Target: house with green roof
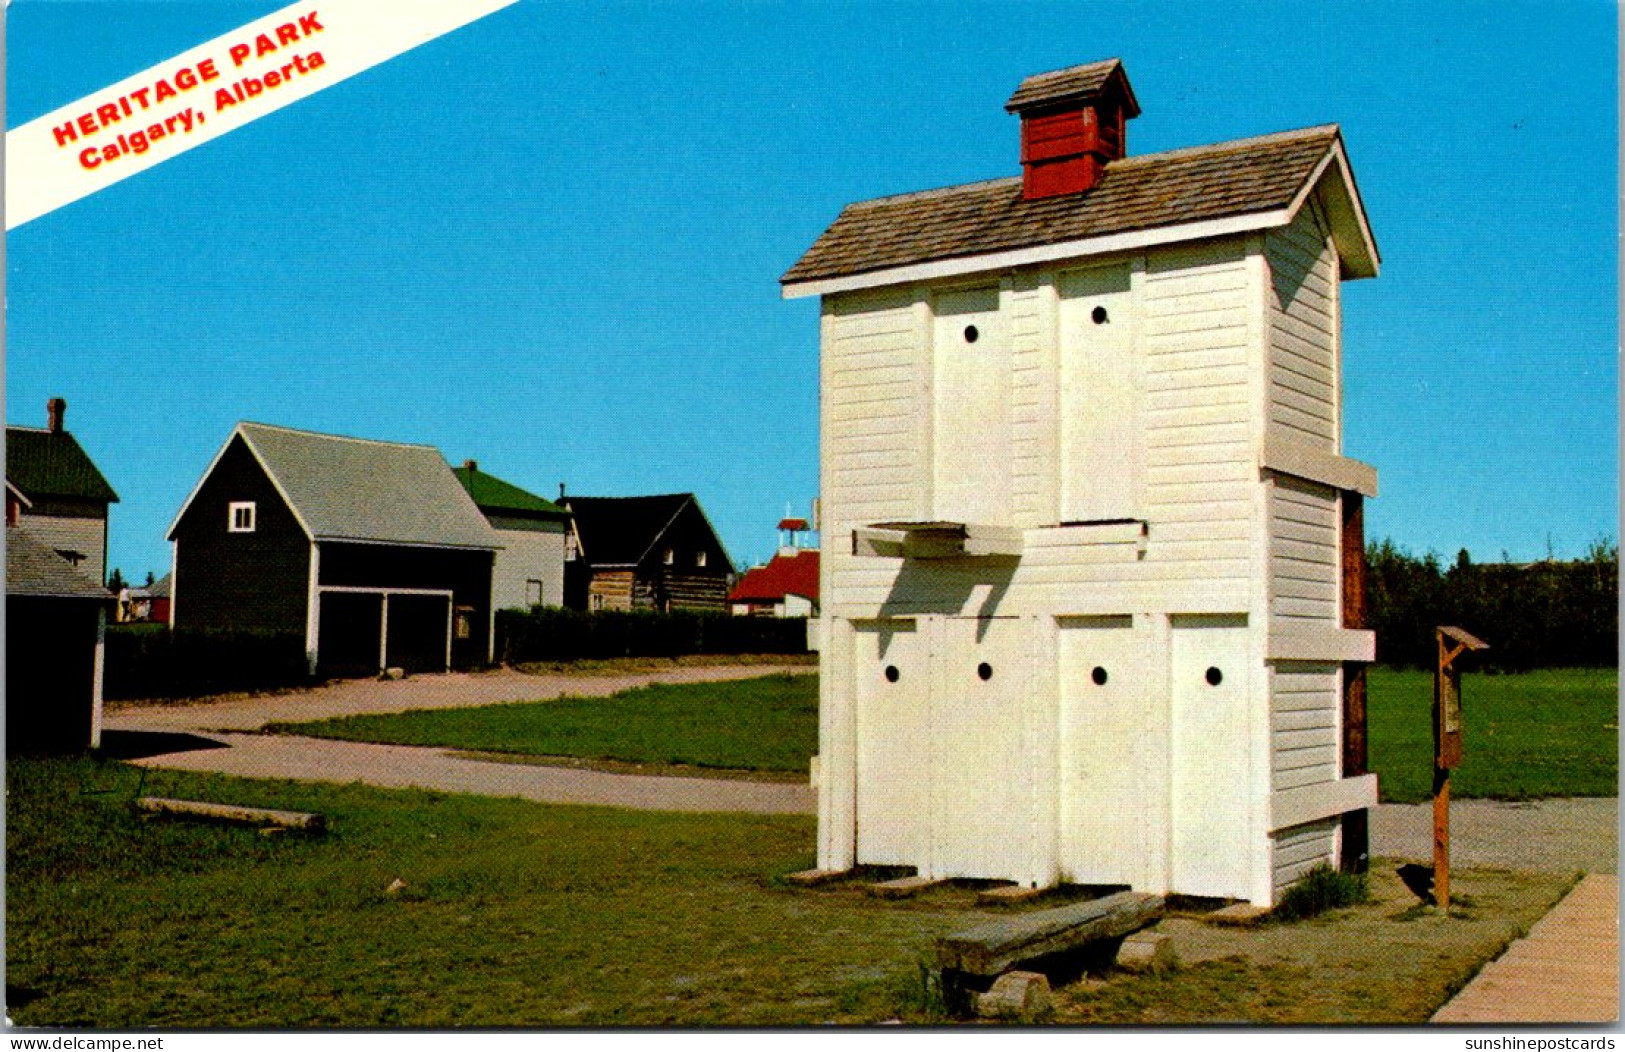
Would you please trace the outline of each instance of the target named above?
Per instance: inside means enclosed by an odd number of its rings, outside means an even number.
[[[504,545],[496,554],[493,576],[492,602],[495,609],[526,608],[537,605],[562,606],[564,602],[564,567],[570,512],[557,504],[480,470],[477,461],[470,459],[452,471]]]
[[[38,541],[45,549],[56,553],[87,577],[99,583],[106,581],[109,505],[119,498],[73,435],[64,428],[66,401],[58,397],[47,401],[47,427],[6,426],[7,523]]]

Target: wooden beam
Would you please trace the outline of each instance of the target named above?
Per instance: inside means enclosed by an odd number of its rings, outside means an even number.
[[[251,807],[155,797],[143,797],[136,800],[136,809],[156,814],[168,814],[263,826],[269,826],[310,831],[325,830],[325,818],[322,814],[274,810]]]
[[[997,975],[1021,961],[1075,949],[1099,940],[1126,935],[1154,923],[1164,915],[1164,900],[1161,896],[1132,892],[1123,892],[1096,900],[1014,916],[940,938],[937,943],[937,961],[943,969],[983,976]]]

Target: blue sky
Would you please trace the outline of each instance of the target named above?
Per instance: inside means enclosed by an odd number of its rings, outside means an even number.
[[[1122,57],[1145,113],[1128,130],[1133,154],[1338,121],[1385,261],[1381,278],[1345,284],[1345,451],[1380,468],[1382,495],[1368,505],[1367,535],[1449,555],[1464,546],[1479,560],[1575,555],[1617,529],[1616,6],[1601,0],[1548,0],[1542,4],[1282,3],[540,3],[527,0],[7,235],[6,421],[41,426],[48,396],[68,398],[68,423],[123,498],[113,511],[110,562],[134,578],[169,566],[165,527],[233,425],[241,419],[431,445],[543,495],[696,491],[740,567],[770,554],[785,505],[804,515],[817,481],[817,302],[779,300],[777,280],[848,201],[1017,173],[1017,123],[1001,106],[1023,75],[1110,56]],[[13,127],[282,6],[278,3],[17,2],[7,22],[7,127]]]

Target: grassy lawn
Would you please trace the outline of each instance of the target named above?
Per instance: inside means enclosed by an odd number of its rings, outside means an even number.
[[[642,813],[428,793],[148,772],[108,761],[14,759],[8,762],[6,938],[8,1012],[17,1025],[75,1027],[393,1027],[871,1023],[934,1020],[918,966],[936,936],[983,920],[967,887],[944,887],[911,902],[881,902],[851,885],[808,891],[784,885],[777,876],[812,864],[812,818]],[[1567,889],[1568,876],[1460,870],[1454,886],[1474,903],[1461,917],[1421,916],[1387,867],[1378,865],[1376,901],[1313,921],[1250,932],[1219,931],[1171,918],[1190,968],[1167,979],[1112,978],[1102,987],[1059,990],[1060,1022],[1325,1021],[1416,1023]],[[330,833],[263,837],[249,829],[136,817],[129,804],[138,789],[146,793],[325,813]]]
[[[1463,674],[1464,762],[1452,775],[1451,796],[1520,799],[1560,796],[1616,796],[1618,784],[1618,675],[1615,669],[1562,669],[1511,675]],[[1373,668],[1368,676],[1368,735],[1370,767],[1378,773],[1384,801],[1417,802],[1431,798],[1433,744],[1431,727],[1432,673]]]
[[[417,710],[397,715],[363,716],[269,726],[272,731],[347,740],[447,747],[482,752],[613,760],[644,764],[676,764],[744,770],[806,772],[817,741],[817,677],[812,675],[775,675],[751,680],[643,687],[604,698],[557,700],[445,710]]]
[[[780,772],[805,772],[817,738],[817,677],[780,675],[747,681],[648,687],[603,699],[578,699],[361,717],[272,726],[282,732],[353,740],[460,748],[469,751]],[[1466,716],[1466,757],[1452,779],[1453,796],[1519,799],[1558,796],[1616,796],[1618,743],[1617,670],[1567,669],[1512,675],[1466,674],[1463,687]],[[1369,677],[1368,723],[1370,767],[1379,773],[1384,800],[1413,803],[1431,797],[1431,673],[1374,668]]]

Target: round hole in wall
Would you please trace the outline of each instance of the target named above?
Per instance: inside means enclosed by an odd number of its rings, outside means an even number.
[[[1091,678],[1094,684],[1099,685],[1105,685],[1108,681],[1108,675],[1107,670],[1100,666],[1097,666],[1092,669]]]
[[[885,679],[890,683],[894,683],[898,682],[900,675],[899,669],[894,665],[887,665],[884,671]]]
[[[968,325],[964,331],[964,337],[967,343],[975,343],[979,338],[979,329],[974,325]]]
[[[993,667],[988,663],[984,662],[977,665],[977,674],[980,679],[984,681],[990,680],[993,674]]]
[[[1109,318],[1107,309],[1103,306],[1095,306],[1091,313],[1091,318],[1094,324],[1103,324],[1108,322]]]
[[[1210,666],[1207,670],[1205,676],[1206,681],[1209,685],[1216,686],[1220,685],[1223,680],[1223,674],[1219,668]]]

